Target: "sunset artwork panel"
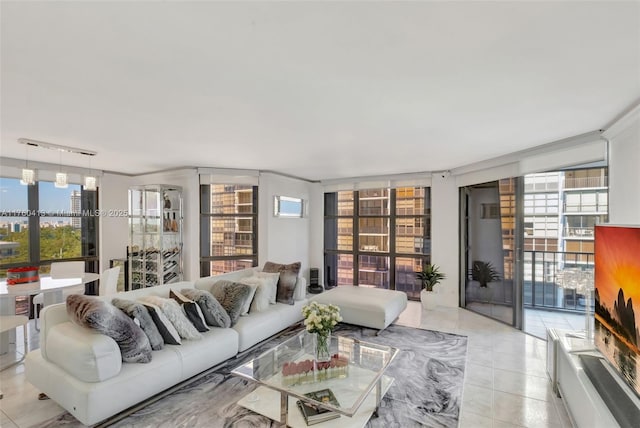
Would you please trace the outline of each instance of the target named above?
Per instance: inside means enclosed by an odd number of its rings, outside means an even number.
[[[594,340],[596,345],[606,358],[620,373],[636,394],[640,395],[640,241],[640,227],[624,226],[595,226],[595,329]]]

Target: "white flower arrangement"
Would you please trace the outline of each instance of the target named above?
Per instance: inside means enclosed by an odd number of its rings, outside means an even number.
[[[340,309],[338,306],[331,304],[327,305],[314,302],[309,303],[302,308],[302,313],[305,318],[304,323],[306,330],[310,333],[316,333],[323,336],[328,335],[342,318],[340,315]]]

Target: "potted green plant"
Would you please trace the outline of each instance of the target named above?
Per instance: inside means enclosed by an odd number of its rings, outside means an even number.
[[[421,272],[416,272],[416,277],[422,282],[422,290],[420,294],[420,298],[423,306],[426,309],[434,309],[437,304],[436,296],[436,292],[434,291],[434,287],[447,277],[446,275],[440,271],[438,266],[430,263],[425,263]]]
[[[500,274],[490,262],[478,261],[474,261],[472,269],[472,279],[478,282],[480,287],[486,288],[490,282],[499,281],[501,278]]]
[[[489,302],[491,299],[493,291],[488,286],[489,283],[495,281],[499,281],[501,278],[500,274],[490,262],[478,261],[474,261],[472,268],[472,279],[479,283],[481,298],[483,300]]]

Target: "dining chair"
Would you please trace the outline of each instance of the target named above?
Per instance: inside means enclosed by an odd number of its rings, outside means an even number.
[[[84,261],[69,261],[67,262],[55,262],[51,263],[50,275],[52,279],[81,277],[84,275],[85,263]],[[40,293],[34,296],[33,301],[35,312],[35,327],[37,331],[39,331],[38,322],[39,312],[44,305],[44,293]],[[80,285],[63,289],[62,293],[63,301],[66,301],[67,296],[73,294],[84,294],[85,290],[84,282]]]
[[[117,292],[117,287],[118,279],[120,272],[120,266],[116,266],[114,267],[103,271],[100,277],[99,291],[99,295],[102,296],[116,294]]]
[[[26,356],[28,349],[28,342],[27,327],[29,320],[28,316],[20,315],[4,315],[0,317],[0,333],[4,333],[15,329],[21,326],[23,327],[23,333],[24,345],[22,357],[0,368],[1,371],[18,364],[22,362]],[[0,389],[0,399],[4,398],[1,390]]]

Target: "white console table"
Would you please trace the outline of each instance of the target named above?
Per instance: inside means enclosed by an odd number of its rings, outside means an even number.
[[[601,357],[600,353],[596,350],[592,340],[588,340],[578,337],[575,332],[553,329],[547,336],[557,338],[556,342],[548,341],[547,346],[551,347],[548,358],[548,366],[555,365],[552,369],[548,370],[553,382],[553,373],[555,373],[556,386],[574,426],[580,428],[614,428],[620,426],[585,371],[580,356],[585,354]],[[621,388],[628,390],[633,401],[640,407],[640,401],[625,383],[618,379]],[[615,373],[612,378],[619,379]]]

